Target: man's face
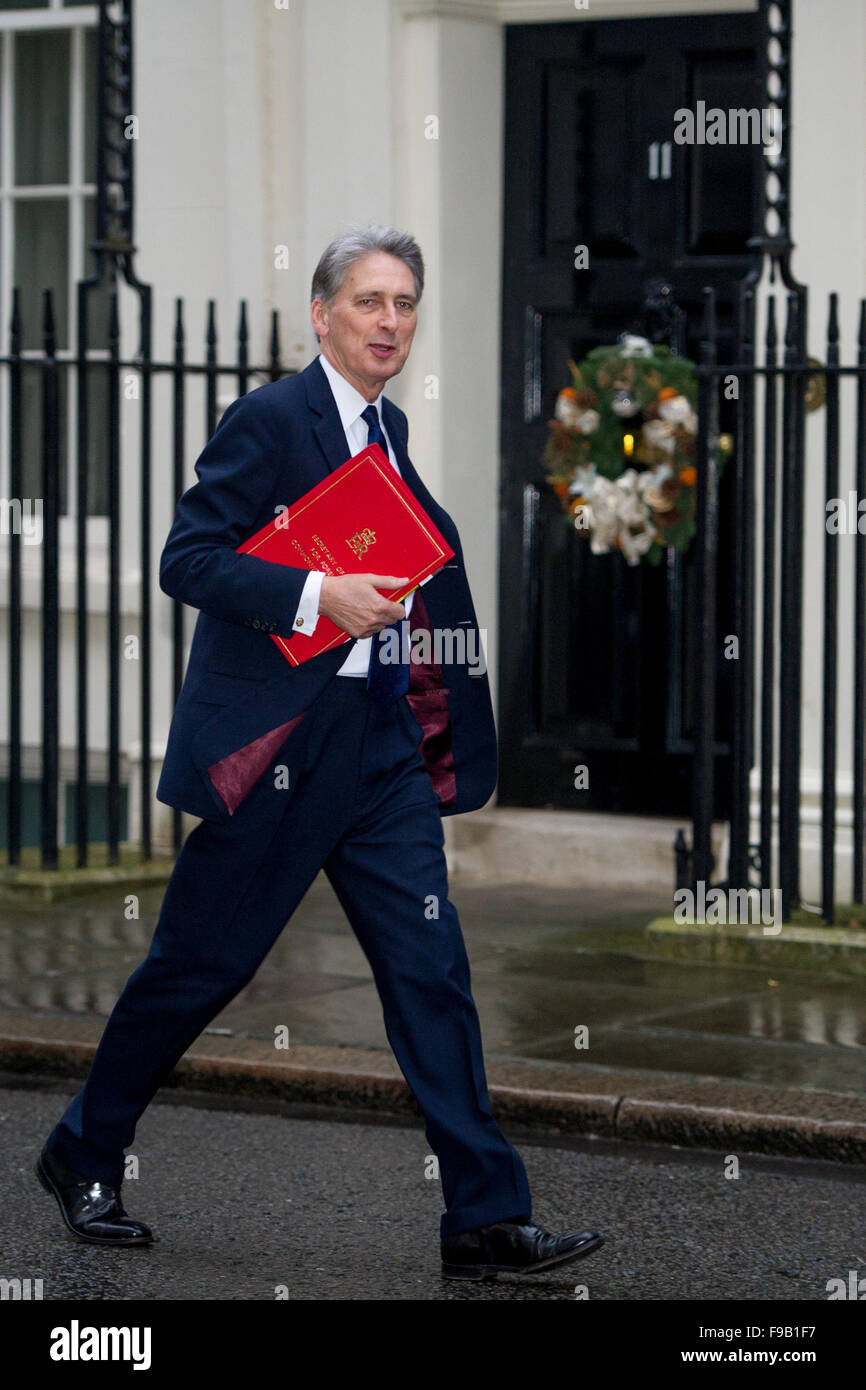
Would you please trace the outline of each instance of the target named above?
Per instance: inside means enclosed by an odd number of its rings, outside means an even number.
[[[319,298],[313,300],[311,308],[312,324],[321,341],[321,351],[328,361],[347,378],[368,401],[374,401],[388,380],[400,372],[408,356],[417,323],[417,308],[413,274],[402,261],[384,252],[374,252],[357,261],[350,267],[332,304],[327,305]]]

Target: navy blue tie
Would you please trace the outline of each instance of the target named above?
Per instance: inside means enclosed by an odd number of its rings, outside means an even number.
[[[409,662],[404,659],[403,644],[401,636],[404,619],[373,635],[367,679],[367,688],[372,698],[385,710],[409,690]],[[368,444],[377,444],[388,458],[388,449],[376,407],[370,403],[360,416],[368,426]]]

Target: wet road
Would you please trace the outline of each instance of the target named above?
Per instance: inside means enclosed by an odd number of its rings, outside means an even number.
[[[605,1234],[607,1245],[580,1264],[529,1279],[503,1276],[494,1284],[455,1283],[439,1277],[438,1225],[441,1203],[438,1182],[424,1176],[429,1152],[422,1129],[365,1121],[349,1123],[234,1108],[214,1109],[183,1103],[153,1103],[142,1121],[133,1148],[141,1174],[123,1188],[127,1210],[150,1223],[161,1239],[150,1249],[119,1251],[88,1247],[63,1231],[55,1203],[37,1186],[31,1164],[71,1091],[61,1083],[34,1088],[13,1086],[0,1090],[0,1278],[42,1279],[45,1300],[273,1300],[281,1287],[291,1300],[572,1301],[580,1284],[591,1300],[826,1301],[829,1279],[866,1276],[866,1169],[742,1156],[737,1178],[726,1155],[579,1141],[542,1147],[510,1132],[524,1156],[533,1189],[536,1219],[553,1230],[589,1226]]]

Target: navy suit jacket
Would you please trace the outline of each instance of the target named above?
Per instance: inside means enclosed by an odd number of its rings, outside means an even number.
[[[159,801],[209,821],[227,823],[256,780],[268,774],[275,754],[343,663],[349,647],[346,643],[293,668],[268,634],[289,637],[308,571],[236,553],[236,548],[348,458],[345,434],[333,394],[317,358],[302,371],[251,391],[229,405],[194,467],[199,480],[182,496],[160,560],[160,587],[170,596],[199,610],[184,683],[177,701],[156,794]],[[412,662],[409,702],[418,724],[419,744],[444,816],[479,808],[492,796],[497,774],[496,734],[486,671],[474,672],[461,653],[482,651],[458,533],[452,519],[431,496],[412,465],[407,452],[408,425],[405,414],[383,396],[383,420],[403,478],[451,546],[455,556],[414,597],[409,626],[467,633],[466,646],[446,638],[425,663]]]

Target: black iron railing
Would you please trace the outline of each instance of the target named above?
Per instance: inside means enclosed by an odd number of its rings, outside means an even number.
[[[78,285],[78,351],[73,355],[58,356],[51,291],[45,291],[42,353],[22,352],[23,331],[18,293],[14,291],[8,355],[0,357],[0,390],[5,390],[8,415],[9,500],[22,499],[24,483],[22,374],[36,372],[40,380],[40,433],[38,457],[42,511],[41,580],[41,736],[38,757],[40,788],[40,859],[44,868],[59,866],[60,727],[65,712],[74,709],[76,775],[75,837],[79,867],[90,859],[90,766],[94,750],[91,736],[88,602],[94,437],[98,426],[105,438],[107,550],[106,659],[106,837],[108,864],[119,863],[122,818],[121,673],[122,649],[121,570],[128,528],[137,528],[140,572],[138,615],[139,732],[141,749],[140,846],[144,858],[151,857],[153,789],[151,771],[154,602],[167,602],[155,588],[152,559],[154,501],[152,464],[155,436],[162,454],[171,453],[173,494],[176,502],[192,480],[187,475],[187,386],[191,378],[204,379],[201,446],[217,427],[219,383],[229,378],[234,394],[244,394],[251,386],[283,377],[278,313],[271,314],[269,361],[264,366],[250,364],[246,306],[241,302],[233,360],[220,362],[214,301],[209,302],[204,337],[204,362],[187,361],[183,301],[176,301],[173,360],[153,359],[150,287],[139,283],[129,270],[127,280],[138,293],[138,354],[129,360],[122,356],[117,289],[109,295],[107,324],[97,326],[106,346],[101,352],[87,349],[89,329],[88,294],[102,282],[97,275]],[[7,843],[9,864],[20,864],[22,844],[22,656],[22,536],[15,526],[8,527],[8,713]],[[72,685],[61,682],[60,559],[61,481],[70,466],[75,472],[75,677]],[[173,603],[171,660],[173,699],[180,693],[185,663],[185,622],[182,604]],[[127,458],[124,449],[122,399],[130,373],[137,382],[137,458]],[[61,449],[61,401],[74,385],[78,418],[73,449]],[[161,376],[171,381],[172,405],[155,420],[152,385]],[[121,479],[128,480],[138,468],[135,516],[122,516]],[[96,379],[102,380],[107,405],[102,419],[94,420],[90,394]],[[181,841],[181,814],[174,812],[173,838],[176,849]]]
[[[864,902],[864,701],[866,689],[866,533],[859,525],[860,510],[851,517],[849,492],[866,500],[866,300],[860,302],[856,363],[841,363],[837,294],[829,295],[824,364],[816,363],[805,350],[805,293],[801,288],[786,295],[783,363],[778,363],[777,296],[768,295],[760,362],[753,351],[754,291],[744,290],[738,361],[721,366],[717,363],[714,295],[708,289],[701,352],[696,525],[699,657],[695,678],[692,844],[680,832],[675,842],[676,887],[779,888],[784,920],[801,901],[800,851],[802,822],[801,748],[804,641],[804,481],[806,473],[806,419],[809,394],[824,397],[823,478],[825,530],[821,582],[810,568],[808,598],[822,604],[821,683],[821,916],[828,924],[834,920],[838,821],[837,751],[840,735],[838,657],[841,621],[847,624],[853,658],[852,894],[854,902]],[[724,380],[736,377],[736,484],[733,558],[735,630],[740,655],[733,665],[734,730],[730,745],[730,821],[726,877],[713,881],[712,830],[719,748],[715,736],[716,663],[720,637],[714,625],[718,534],[716,458],[719,398]],[[854,605],[840,613],[839,551],[850,537],[854,547]],[[852,377],[856,380],[856,396],[844,456],[840,446],[840,381]],[[759,687],[758,838],[751,840],[752,771],[755,764],[755,677]],[[760,574],[756,574],[755,481],[761,467],[763,518]],[[756,411],[763,421],[761,459],[755,445]],[[772,848],[773,819],[777,819],[778,855],[774,864]],[[755,617],[761,611],[760,652],[755,639]],[[849,524],[838,530],[836,503]],[[773,713],[778,700],[779,730]]]

